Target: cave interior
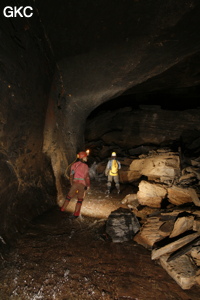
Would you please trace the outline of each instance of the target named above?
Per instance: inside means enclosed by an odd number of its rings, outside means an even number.
[[[33,6],[33,16],[29,18],[6,18],[0,15],[0,78],[1,82],[0,97],[0,241],[2,249],[12,246],[31,221],[53,207],[62,205],[66,190],[63,186],[68,185],[65,174],[66,170],[79,152],[91,148],[91,163],[106,161],[112,151],[116,151],[120,159],[133,157],[134,150],[142,147],[169,148],[176,152],[181,146],[183,157],[200,157],[200,41],[199,37],[200,27],[200,4],[198,0],[156,1],[139,0],[135,1],[107,1],[103,0],[69,1],[54,0],[50,1],[28,0],[27,5]],[[4,1],[0,3],[1,13],[6,5],[15,6],[17,1]],[[16,5],[23,6],[23,1],[19,0]],[[189,147],[196,140],[195,148]],[[137,156],[144,153],[138,151]]]

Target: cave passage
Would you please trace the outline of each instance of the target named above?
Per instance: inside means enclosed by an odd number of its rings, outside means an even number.
[[[189,268],[185,274],[176,271],[165,261],[167,271],[160,266],[163,257],[153,260],[151,256],[159,242],[168,240],[178,231],[177,238],[192,232],[195,238],[199,238],[200,176],[200,38],[200,0],[153,1],[77,0],[76,5],[71,1],[53,0],[49,1],[29,0],[25,5],[23,0],[2,0],[0,4],[0,264],[0,298],[17,300],[52,299],[197,299],[199,292],[200,247],[198,243],[187,244],[180,256],[188,261]],[[77,153],[90,149],[88,160],[92,185],[83,203],[80,218],[72,222],[69,218],[73,211],[76,202],[73,198],[66,213],[60,211],[69,189],[69,168],[77,158]],[[123,228],[118,226],[117,231],[122,232],[130,227],[129,221],[123,219],[126,214],[133,213],[141,229],[136,233],[132,230],[128,240],[116,244],[107,231],[110,214],[121,208]],[[107,179],[104,172],[108,159],[114,150],[122,166],[119,173],[121,193],[117,194],[114,185],[109,196],[105,194]],[[7,5],[15,13],[9,16],[4,13]],[[164,211],[169,214],[165,224],[160,214]],[[30,16],[25,15],[27,11],[31,12]]]

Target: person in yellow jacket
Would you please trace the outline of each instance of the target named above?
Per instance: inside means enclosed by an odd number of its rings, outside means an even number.
[[[115,185],[117,189],[118,194],[120,193],[120,189],[119,178],[118,170],[121,169],[121,165],[119,161],[117,160],[116,156],[116,152],[112,152],[111,158],[108,162],[105,171],[105,175],[108,176],[107,185],[107,189],[106,193],[109,194],[110,194],[112,182],[114,181]]]

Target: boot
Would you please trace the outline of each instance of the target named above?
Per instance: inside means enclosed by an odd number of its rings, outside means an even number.
[[[75,218],[79,217],[81,209],[82,203],[83,200],[81,199],[82,200],[78,200],[78,202],[76,204],[74,213],[74,217],[77,217]]]
[[[65,212],[67,207],[69,203],[71,198],[67,197],[63,205],[60,209],[61,212]]]
[[[118,185],[116,186],[117,190],[117,194],[120,194],[120,186]]]

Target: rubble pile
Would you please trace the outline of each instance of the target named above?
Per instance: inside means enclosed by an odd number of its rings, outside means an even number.
[[[122,171],[120,175],[122,181],[132,181],[136,179],[140,179],[137,193],[127,195],[122,201],[138,218],[142,226],[133,239],[139,244],[150,250],[152,260],[157,260],[173,279],[180,285],[182,289],[189,289],[195,284],[200,284],[200,189],[199,185],[200,175],[200,157],[194,157],[190,160],[184,161],[179,152],[173,152],[162,149],[155,151],[151,151],[146,155],[141,155],[132,161],[128,170]]]

